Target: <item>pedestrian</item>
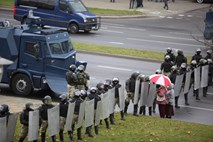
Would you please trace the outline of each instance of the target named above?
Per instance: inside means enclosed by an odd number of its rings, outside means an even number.
[[[74,114],[73,118],[72,127],[71,132],[70,130],[71,142],[75,141],[74,140],[73,135],[75,127],[75,123],[79,122],[78,121],[79,114],[80,110],[80,106],[82,102],[83,104],[83,101],[80,96],[81,95],[81,91],[77,89],[76,89],[74,93],[74,97],[70,100],[71,103],[75,103]],[[77,136],[78,140],[82,140],[81,129],[81,127],[77,129]]]
[[[155,90],[156,94],[155,92],[154,97],[153,103],[152,110],[153,113],[157,112],[155,111],[156,109],[156,101],[158,89],[160,88],[160,85],[156,84],[156,92]],[[160,69],[157,69],[155,72],[155,74],[161,74],[162,73]]]
[[[66,73],[67,86],[68,90],[68,95],[69,97],[73,97],[74,95],[74,91],[77,85],[77,81],[76,70],[76,65],[72,64],[73,65],[70,65],[69,69]]]
[[[174,100],[174,84],[173,83],[169,86],[167,86],[167,90],[166,97],[167,101],[165,113],[166,117],[167,118],[171,119],[174,114],[174,108],[173,110]]]
[[[156,104],[158,104],[159,112],[161,118],[165,118],[166,112],[166,108],[167,100],[166,96],[167,92],[167,88],[164,86],[160,86],[157,92]]]
[[[170,56],[168,55],[166,55],[163,63],[162,63],[160,68],[162,72],[165,76],[169,76],[171,72],[171,68],[173,65],[170,60]]]
[[[22,111],[20,115],[20,122],[22,126],[21,129],[21,134],[19,140],[19,142],[23,142],[27,135],[28,135],[29,119],[29,113],[30,111],[34,111],[33,107],[32,109],[33,105],[32,103],[27,103],[26,102],[25,107]],[[37,142],[37,140],[32,141],[35,142]]]
[[[126,80],[125,87],[127,94],[127,98],[126,96],[125,102],[124,113],[127,114],[128,107],[130,103],[131,100],[133,104],[134,103],[134,99],[135,89],[136,81],[137,77],[141,74],[139,72],[135,72],[131,74],[130,78]],[[138,116],[137,112],[138,108],[138,104],[134,104],[133,110],[133,114],[134,116]]]
[[[135,4],[136,0],[130,0],[129,7],[129,9],[133,9]]]
[[[196,52],[192,57],[191,61],[194,60],[198,63],[200,62],[201,61],[199,60],[203,58],[201,54],[201,49],[199,47],[196,51]]]
[[[167,10],[169,9],[168,4],[168,0],[164,0],[164,7],[163,8]]]
[[[60,142],[64,142],[64,137],[63,132],[64,134],[64,128],[66,121],[68,109],[69,104],[68,99],[66,94],[63,94],[59,96],[60,101],[59,103],[59,107],[60,123],[60,129],[59,134]],[[70,131],[68,131],[68,135],[70,139],[71,142],[72,140],[72,136]]]
[[[178,71],[182,63],[187,63],[187,59],[184,55],[184,54],[182,50],[178,50],[177,53],[177,55],[175,61],[175,66],[176,64]]]
[[[137,4],[136,8],[143,7],[143,0],[137,0]]]
[[[48,129],[48,109],[50,109],[54,107],[54,105],[52,103],[52,99],[51,97],[47,95],[48,96],[45,96],[42,100],[43,104],[39,107],[39,111],[41,122],[41,142],[45,142],[47,127]],[[55,135],[51,137],[52,141],[52,142],[56,142],[56,137]]]
[[[110,0],[110,2],[114,3],[116,1],[114,0]]]

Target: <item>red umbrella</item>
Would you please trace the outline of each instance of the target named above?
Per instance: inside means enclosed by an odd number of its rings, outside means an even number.
[[[166,76],[162,74],[156,74],[152,75],[149,77],[150,81],[156,84],[158,84],[164,86],[170,86],[171,85],[171,81],[170,81],[169,77]]]

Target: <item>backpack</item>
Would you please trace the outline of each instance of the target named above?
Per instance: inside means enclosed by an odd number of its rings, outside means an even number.
[[[167,90],[164,88],[159,88],[158,92],[157,90],[157,94],[156,103],[159,104],[167,104],[166,94]]]
[[[85,72],[78,72],[77,75],[77,84],[80,85],[85,85],[86,83],[86,77],[84,73]]]

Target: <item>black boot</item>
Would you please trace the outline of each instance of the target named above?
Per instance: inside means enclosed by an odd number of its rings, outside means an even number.
[[[110,123],[113,125],[115,125],[114,118],[114,113],[112,114],[110,114]]]
[[[203,90],[203,97],[206,97],[207,95],[207,93],[208,87],[204,87]]]
[[[196,100],[200,100],[199,95],[199,90],[198,89],[196,90],[195,91]]]
[[[41,133],[41,142],[45,142],[45,133]]]
[[[134,116],[138,116],[137,112],[138,110],[138,105],[136,103],[134,106],[133,114]]]
[[[146,106],[141,106],[144,108],[142,110],[144,111],[142,111],[143,115],[146,115]]]
[[[184,96],[185,101],[185,105],[189,105],[188,100],[188,93],[185,93]]]
[[[153,102],[153,113],[155,113],[156,105],[156,97]]]
[[[56,142],[56,136],[55,135],[50,138],[52,138],[52,142]]]
[[[125,102],[124,113],[127,114],[127,113],[129,102]]]
[[[124,116],[124,112],[122,110],[121,112],[120,110],[121,120],[125,120]]]
[[[33,142],[38,142],[38,140],[33,140]]]
[[[73,131],[68,131],[68,134],[70,141],[71,142],[75,141],[74,140],[73,135]]]
[[[19,142],[24,142],[24,139],[26,138],[21,138],[20,137]]]
[[[106,126],[107,129],[110,129],[110,127],[108,119],[106,119],[108,118],[104,119]]]
[[[60,130],[59,134],[60,140],[60,142],[64,142],[64,139],[63,130]]]
[[[152,116],[152,107],[149,107],[149,116]]]
[[[94,127],[95,131],[95,134],[98,135],[99,133],[98,125]]]
[[[175,108],[180,108],[180,106],[178,106],[178,102],[179,96],[175,97]]]
[[[93,137],[91,130],[91,127],[93,126],[90,126],[86,128],[86,133],[89,137]]]
[[[78,140],[82,140],[81,132],[81,128],[78,128],[77,130],[77,134]]]

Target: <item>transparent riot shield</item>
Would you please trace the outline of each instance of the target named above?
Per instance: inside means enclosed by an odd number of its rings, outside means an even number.
[[[185,81],[184,88],[184,94],[189,92],[190,87],[189,89],[191,81],[191,72],[192,74],[191,70],[187,72],[186,75],[185,79],[184,83]]]
[[[109,104],[108,108],[109,110],[109,114],[110,114],[114,113],[115,105],[115,88],[113,88],[108,91],[109,99]]]
[[[109,117],[109,110],[108,105],[109,107],[109,94],[107,93],[103,93],[105,94],[102,94],[101,98],[102,106],[101,115],[101,119],[104,119]]]
[[[124,110],[125,104],[125,95],[124,97],[125,93],[124,95],[125,89],[123,84],[119,89],[119,103],[120,111]]]
[[[204,65],[206,66],[202,66],[202,70],[201,79],[201,88],[209,86],[208,85],[208,77],[209,69],[209,65]]]
[[[59,110],[59,106],[56,106],[50,109],[48,109],[48,134],[50,137],[55,135],[59,133],[60,129],[60,125]]]
[[[39,110],[34,110],[36,111],[30,111],[29,114],[29,120],[28,135],[28,141],[38,140],[36,139],[38,139],[39,125]]]
[[[72,122],[73,122],[74,110],[75,106],[75,102],[71,103],[69,103],[67,115],[65,127],[66,130],[69,131],[71,130]]]
[[[4,117],[0,118],[0,142],[6,142],[7,136],[7,117]]]
[[[94,119],[94,99],[93,99],[89,101],[86,101],[85,112],[85,127],[87,127],[93,125]]]
[[[156,84],[153,84],[151,81],[149,84],[149,87],[147,99],[147,106],[150,107],[153,105],[154,97],[155,99],[156,89]]]
[[[9,116],[7,128],[7,141],[9,142],[13,141],[14,136],[16,128],[17,121],[18,117],[18,113],[14,113],[10,115]]]
[[[134,105],[137,104],[138,104],[138,103],[139,99],[138,101],[139,97],[139,92],[140,84],[140,80],[136,80],[135,88],[134,99]]]
[[[97,107],[95,115],[95,126],[99,125],[100,123],[101,114],[102,108],[102,101],[103,100],[99,101],[98,100]]]
[[[198,67],[194,69],[194,89],[196,90],[200,88],[200,76],[201,78],[200,73],[200,67]]]
[[[177,75],[176,78],[175,82],[174,87],[175,96],[179,96],[180,94],[182,84],[183,80],[183,74],[181,75]]]
[[[138,106],[142,106],[147,105],[147,100],[148,92],[149,82],[142,82],[141,86],[141,90],[140,101],[140,105]]]
[[[76,127],[77,129],[81,127],[82,127],[83,120],[84,118],[85,110],[86,102],[85,101],[81,103],[80,108],[78,119],[77,126]]]

